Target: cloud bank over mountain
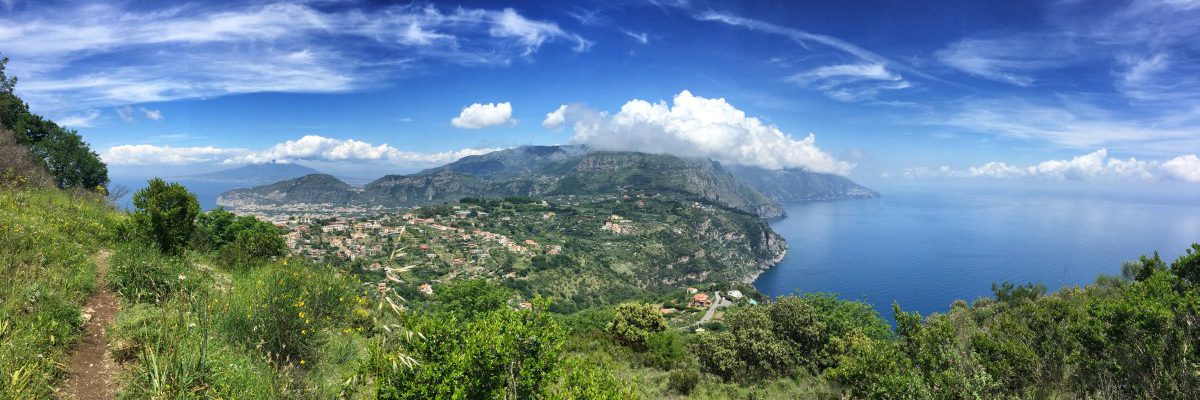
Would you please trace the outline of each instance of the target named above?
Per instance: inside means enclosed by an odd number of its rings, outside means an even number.
[[[547,115],[542,125],[552,130],[570,126],[573,131],[572,141],[601,149],[664,153],[692,157],[706,157],[725,163],[760,167],[770,169],[799,168],[817,172],[845,175],[851,172],[855,165],[838,159],[816,146],[814,133],[798,139],[774,126],[748,115],[722,98],[705,98],[684,90],[675,96],[670,104],[664,101],[653,103],[638,99],[627,101],[616,114],[591,109],[581,105],[563,105]]]

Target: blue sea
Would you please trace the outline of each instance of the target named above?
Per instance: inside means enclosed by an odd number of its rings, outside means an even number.
[[[216,207],[216,199],[223,192],[238,188],[253,186],[245,183],[200,181],[184,179],[165,179],[169,182],[174,182],[182,184],[190,191],[195,194],[200,205],[203,210],[210,210]],[[124,186],[130,189],[129,194],[118,200],[117,205],[125,209],[131,209],[133,193],[146,187],[149,178],[135,177],[113,177],[111,184]]]
[[[891,303],[923,313],[944,312],[955,299],[971,300],[991,294],[992,282],[1043,283],[1049,290],[1092,283],[1099,274],[1120,275],[1122,262],[1158,250],[1165,260],[1173,260],[1192,243],[1200,241],[1200,194],[1165,191],[1142,194],[1135,190],[1116,195],[1099,192],[1050,190],[1018,191],[994,188],[947,189],[923,187],[882,190],[883,198],[784,205],[789,216],[771,224],[789,242],[789,253],[781,263],[763,273],[754,283],[761,292],[774,296],[806,292],[835,292],[842,298],[868,301],[885,319],[892,320]]]

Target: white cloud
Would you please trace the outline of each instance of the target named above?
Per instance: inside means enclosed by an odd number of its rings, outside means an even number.
[[[593,43],[577,35],[569,34],[559,28],[557,24],[547,22],[530,20],[522,16],[511,8],[506,8],[500,12],[491,15],[492,25],[489,32],[492,36],[506,38],[514,38],[526,47],[525,55],[531,54],[545,42],[551,39],[558,38],[576,42],[575,51],[586,51]]]
[[[791,168],[802,168],[817,172],[847,174],[854,168],[854,164],[838,160],[815,145],[815,136],[811,133],[802,139],[796,139],[773,125],[765,124],[756,118],[750,117],[721,98],[712,99],[696,96],[685,90],[674,97],[672,105],[665,102],[652,103],[636,99],[625,103],[618,114],[581,109],[572,111],[583,106],[568,106],[563,112],[565,123],[573,123],[574,135],[572,140],[601,149],[623,150],[671,154],[690,157],[707,157],[724,163],[756,166],[770,169]],[[556,126],[553,117],[557,110],[547,117],[550,127]]]
[[[1162,164],[1160,167],[1167,175],[1175,179],[1190,182],[1200,182],[1200,158],[1196,155],[1184,155],[1172,159]]]
[[[295,140],[289,140],[262,150],[238,148],[160,146],[144,144],[114,146],[102,153],[101,157],[108,164],[125,166],[136,165],[216,163],[227,164],[250,164],[277,161],[293,162],[298,161],[311,161],[354,164],[369,163],[406,166],[428,166],[444,164],[471,155],[484,154],[501,149],[489,148],[466,149],[428,153],[404,151],[387,144],[376,144],[350,139],[336,139],[313,135],[307,135]]]
[[[162,146],[143,144],[113,146],[101,154],[101,158],[109,165],[122,166],[168,164],[189,164],[218,162],[236,156],[246,154],[248,150],[239,148],[197,147],[184,147]]]
[[[1165,162],[1139,160],[1133,157],[1126,159],[1109,157],[1107,149],[1100,149],[1093,152],[1074,157],[1069,160],[1048,160],[1022,168],[998,161],[990,162],[963,170],[956,170],[944,165],[936,169],[921,167],[905,169],[897,175],[910,178],[927,177],[990,178],[1026,178],[1055,180],[1136,179],[1147,180],[1166,178],[1192,182],[1200,182],[1200,159],[1195,155],[1180,156]]]
[[[895,90],[908,88],[912,85],[903,79],[901,75],[887,69],[882,63],[874,62],[860,62],[862,63],[829,65],[798,73],[786,78],[787,81],[803,86],[814,88],[837,100],[849,102],[874,99],[881,90]]]
[[[1076,149],[1106,147],[1141,153],[1174,154],[1181,148],[1200,148],[1200,131],[1196,128],[1192,119],[1174,120],[1156,117],[1136,118],[1110,111],[1089,100],[1059,96],[1055,103],[1035,103],[1022,99],[992,99],[963,101],[947,114],[941,114],[927,117],[923,124],[954,127],[967,131],[984,133],[1014,139],[1039,141]]]
[[[641,33],[625,30],[620,31],[627,36],[632,38],[638,42],[642,44],[648,44],[649,40],[649,35],[645,32],[639,32]]]
[[[154,109],[140,108],[140,110],[146,118],[152,120],[157,121],[162,119],[163,115],[160,110]]]
[[[126,122],[133,122],[134,120],[133,108],[129,106],[124,106],[114,109],[120,119]]]
[[[1007,35],[995,37],[973,37],[954,42],[947,47],[936,52],[935,56],[944,64],[969,74],[992,80],[1010,83],[1019,86],[1029,86],[1035,83],[1035,79],[1028,74],[1033,72],[1048,69],[1065,67],[1078,62],[1087,55],[1078,53],[1079,48],[1072,43],[1070,36],[1051,34],[1033,34]]]
[[[566,122],[566,113],[568,109],[568,105],[561,105],[555,110],[547,114],[546,117],[542,123],[543,127],[556,131],[561,131]]]
[[[367,9],[352,3],[337,7],[316,7],[308,4],[280,1],[233,5],[225,3],[191,3],[136,10],[128,3],[96,3],[82,6],[32,2],[20,11],[0,15],[0,42],[6,55],[15,61],[9,65],[9,73],[23,78],[17,89],[36,110],[59,111],[256,92],[334,93],[356,90],[388,79],[415,73],[422,67],[441,64],[506,65],[516,58],[528,58],[549,43],[566,43],[575,51],[586,51],[593,43],[548,21],[529,19],[513,9],[490,9],[425,5],[401,5]],[[122,54],[103,66],[89,61],[99,55]]]
[[[78,114],[67,115],[55,119],[56,123],[61,126],[71,128],[84,128],[93,126],[100,115],[99,110],[93,110],[95,109]]]
[[[503,102],[501,103],[489,103],[487,104],[475,103],[465,108],[461,111],[459,116],[452,119],[451,124],[455,127],[467,129],[477,129],[507,124],[514,124],[517,122],[512,119],[512,107],[510,102]]]

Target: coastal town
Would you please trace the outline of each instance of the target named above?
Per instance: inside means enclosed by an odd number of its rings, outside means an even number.
[[[612,207],[596,207],[613,203],[634,211],[662,204],[656,197],[634,195],[579,198],[572,196],[551,200],[509,199],[505,201],[467,200],[463,202],[410,209],[390,210],[298,204],[285,207],[240,209],[235,211],[272,223],[282,229],[288,249],[294,254],[319,263],[348,266],[366,281],[416,301],[432,296],[439,286],[457,279],[480,278],[498,280],[517,288],[530,287],[528,280],[540,280],[547,273],[559,275],[554,269],[573,270],[594,261],[596,254],[580,254],[580,232],[587,232],[602,247],[613,248],[613,254],[641,253],[636,250],[627,250],[640,243],[639,235],[656,233],[664,228],[632,215],[610,212]],[[701,329],[698,324],[720,319],[721,309],[736,304],[755,304],[755,300],[733,287],[692,287],[675,285],[677,290],[659,291],[661,312],[677,326]],[[687,264],[697,257],[706,257],[702,248],[698,253],[674,258],[674,263]],[[550,297],[560,293],[525,290],[527,299],[513,303],[519,306],[538,294]],[[703,212],[712,206],[693,202],[687,207]],[[681,280],[676,278],[650,283],[658,287]],[[623,289],[629,298],[637,298],[637,291]],[[740,289],[754,291],[751,285],[739,285]]]

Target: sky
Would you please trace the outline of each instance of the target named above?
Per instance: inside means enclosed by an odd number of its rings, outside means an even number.
[[[0,0],[0,55],[10,58],[8,73],[19,77],[17,92],[35,111],[80,132],[108,164],[114,176],[180,175],[271,161],[297,162],[343,176],[372,177],[440,165],[464,156],[524,145],[587,144],[597,148],[668,153],[773,169],[802,168],[872,183],[917,180],[1036,182],[1145,183],[1179,188],[1200,186],[1200,9],[1196,0],[947,2],[943,1],[729,2],[690,0],[407,3],[350,0],[207,2]]]

